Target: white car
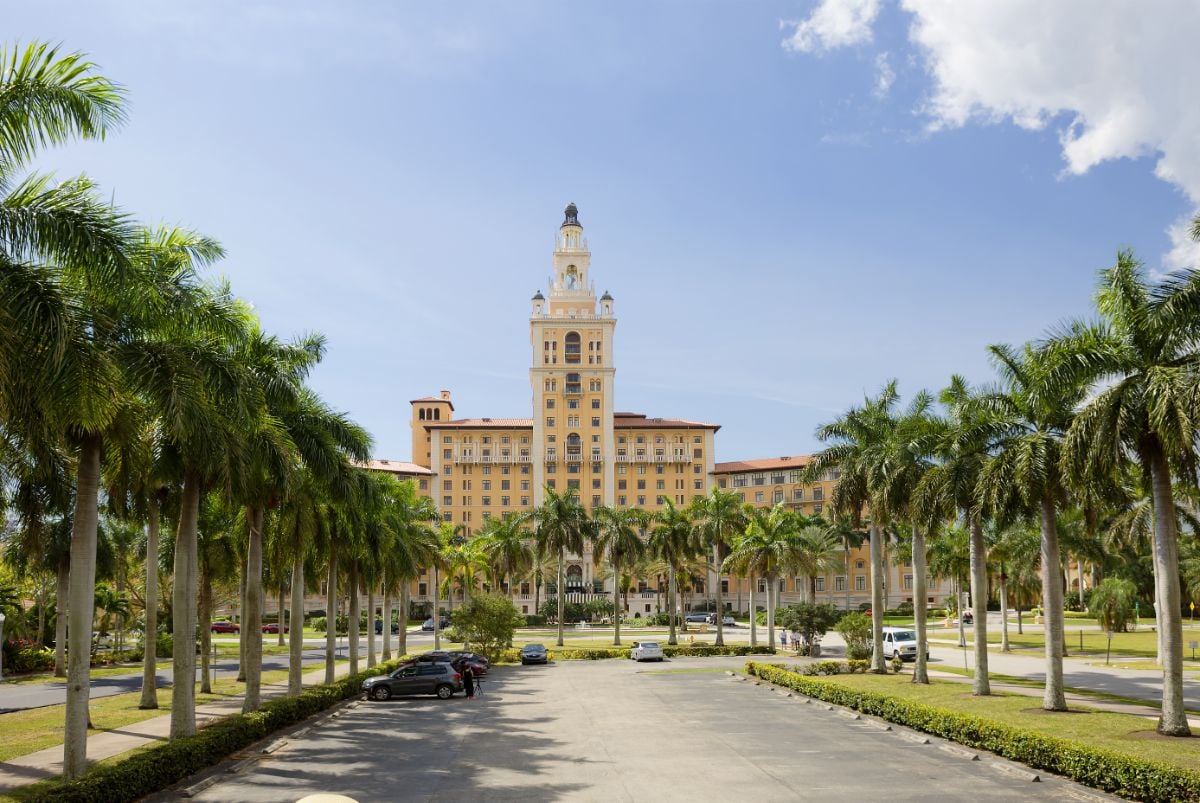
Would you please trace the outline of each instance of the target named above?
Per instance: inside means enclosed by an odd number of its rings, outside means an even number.
[[[730,615],[723,616],[722,622],[723,626],[736,626],[736,621],[734,617]]]
[[[916,632],[912,629],[896,627],[883,627],[883,653],[885,658],[890,659],[897,655],[904,661],[915,661],[917,656],[917,639]],[[926,659],[930,658],[926,647]]]
[[[631,650],[630,655],[631,659],[638,662],[645,661],[658,661],[660,662],[664,660],[664,654],[660,646],[657,642],[650,641],[636,642]]]

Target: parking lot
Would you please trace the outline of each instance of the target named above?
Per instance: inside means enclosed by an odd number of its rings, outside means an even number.
[[[358,703],[343,714],[235,774],[227,774],[195,799],[214,801],[293,801],[315,792],[338,792],[360,801],[516,799],[729,800],[937,801],[1038,799],[1079,800],[1078,786],[1050,777],[1038,783],[996,769],[994,760],[972,761],[861,722],[728,676],[723,670],[742,666],[742,659],[692,658],[640,665],[627,661],[581,661],[494,670],[478,700],[417,698]]]

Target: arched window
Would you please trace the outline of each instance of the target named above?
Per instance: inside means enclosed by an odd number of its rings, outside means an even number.
[[[569,332],[565,337],[564,349],[565,359],[567,363],[581,363],[581,338],[578,332]]]
[[[568,458],[581,459],[582,439],[578,433],[571,433],[567,436],[566,443],[566,447]]]
[[[581,566],[577,565],[569,565],[566,570],[566,590],[569,592],[582,590],[583,586],[583,571]]]
[[[423,408],[419,409],[419,420],[423,421],[426,417],[425,416],[425,410],[426,409]]]
[[[440,408],[433,410],[434,416],[434,420],[440,420]]]

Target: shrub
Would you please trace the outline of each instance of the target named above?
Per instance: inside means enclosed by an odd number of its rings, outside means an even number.
[[[477,593],[472,595],[454,615],[452,629],[461,633],[462,639],[455,637],[450,640],[466,642],[473,649],[491,660],[495,660],[512,640],[515,629],[524,623],[524,618],[506,595]]]
[[[1086,785],[1133,799],[1195,801],[1200,800],[1200,773],[1149,760],[1128,756],[1061,738],[1043,735],[991,720],[874,692],[854,689],[837,683],[805,677],[773,665],[751,662],[746,663],[747,672],[775,684],[789,688],[807,696],[850,708],[975,748],[990,751],[1009,759],[1066,776]]]
[[[1133,623],[1137,593],[1136,586],[1131,581],[1115,578],[1106,578],[1090,593],[1090,607],[1095,614],[1103,630],[1114,632],[1125,632],[1129,624]]]
[[[169,658],[173,657],[173,637],[170,633],[164,632],[158,632],[155,638],[155,658]]]
[[[818,640],[839,621],[840,615],[836,608],[831,604],[810,603],[806,602],[785,607],[776,612],[776,620],[779,625],[799,634],[806,645]]]
[[[96,765],[79,780],[47,782],[22,791],[21,799],[38,803],[65,802],[74,803],[134,800],[155,792],[208,767],[279,729],[298,723],[342,700],[358,696],[364,679],[394,670],[404,659],[396,659],[329,684],[307,688],[299,696],[269,700],[256,712],[225,717],[199,731],[196,735],[157,745],[113,763]]]
[[[851,613],[842,617],[836,627],[837,631],[843,638],[846,644],[846,652],[847,658],[856,660],[869,658],[872,650],[872,620],[863,613]]]
[[[16,655],[12,660],[12,671],[25,673],[30,672],[41,672],[53,669],[54,665],[54,653],[50,649],[27,646],[16,651]]]
[[[525,617],[525,626],[530,627],[541,627],[546,625],[547,621],[546,617],[539,614],[527,614]]]
[[[323,616],[314,617],[310,620],[309,624],[312,629],[318,632],[326,632],[327,628],[327,618]]]

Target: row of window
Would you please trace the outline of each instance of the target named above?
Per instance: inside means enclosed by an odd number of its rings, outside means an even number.
[[[568,398],[566,401],[568,410],[575,410],[580,408],[580,399],[576,398]],[[555,397],[547,397],[545,401],[546,410],[555,409],[556,401]],[[591,409],[596,410],[601,409],[601,399],[597,397],[590,400]],[[599,426],[599,423],[593,423],[593,426]],[[594,422],[599,419],[593,419]]]
[[[500,485],[499,490],[511,490],[511,481],[506,479],[500,481]],[[481,490],[492,490],[492,484],[491,480],[482,480],[480,484]],[[472,490],[472,480],[462,480],[462,490],[467,491]],[[530,480],[520,480],[520,490],[527,491],[530,489]],[[452,481],[447,479],[443,481],[443,490],[448,491],[453,490]]]

